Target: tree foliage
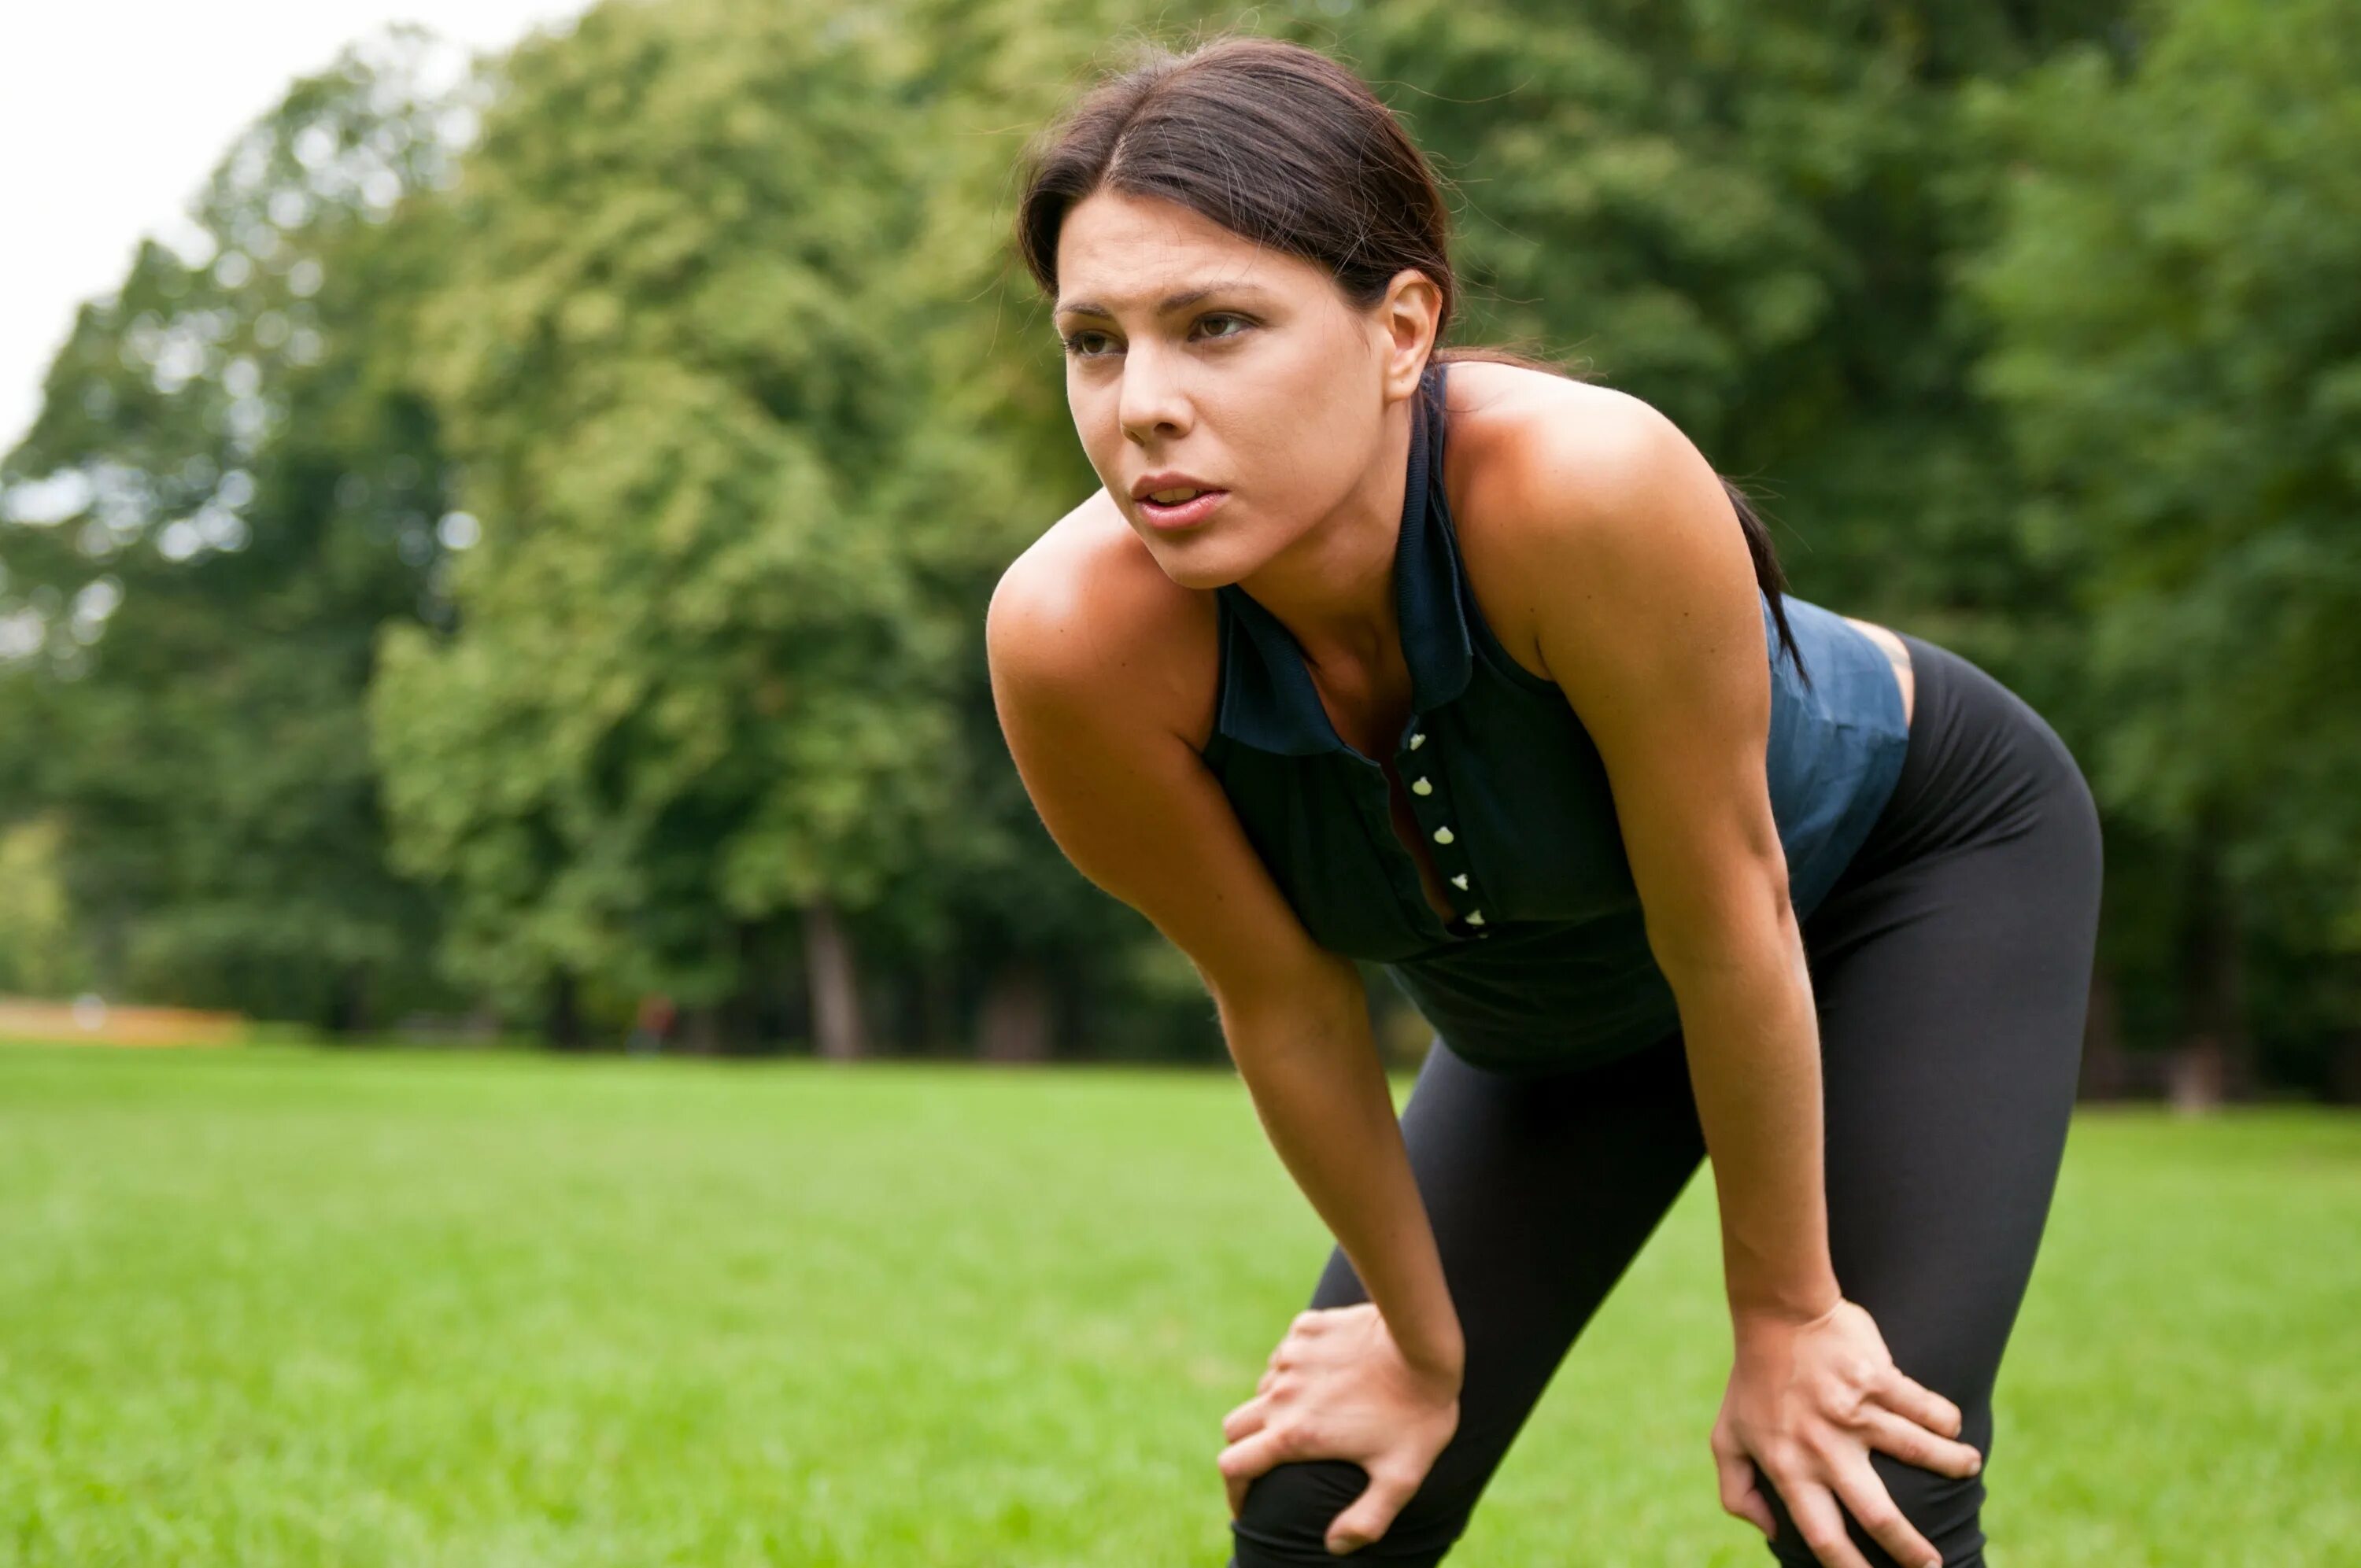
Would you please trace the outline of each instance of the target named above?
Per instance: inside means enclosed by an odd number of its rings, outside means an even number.
[[[1250,27],[1328,48],[1372,79],[1447,179],[1467,306],[1456,336],[1560,355],[1664,408],[1765,505],[1798,592],[1965,652],[2050,716],[2091,773],[2109,817],[2109,1027],[2156,1044],[2256,1029],[2298,1079],[2361,1034],[2361,702],[2357,265],[2361,260],[2361,26],[2350,0],[2059,0],[2026,4],[1447,0],[1147,9],[1125,0],[611,3],[430,92],[420,38],[302,84],[230,153],[200,204],[215,255],[147,247],[116,293],[86,308],[51,372],[39,423],[0,471],[0,719],[31,739],[0,762],[9,851],[65,895],[16,964],[162,996],[338,1019],[395,996],[481,999],[571,1036],[666,990],[716,1044],[805,1035],[856,1049],[862,1003],[894,1040],[1167,1054],[1219,1048],[1194,975],[1149,926],[1075,875],[1042,829],[1002,748],[984,674],[982,612],[1002,566],[1096,484],[1071,430],[1046,312],[1007,245],[1023,142],[1129,43]]]
[[[402,330],[401,304],[435,258],[409,247],[388,217],[445,174],[463,108],[427,79],[436,61],[431,39],[407,29],[299,84],[225,157],[194,206],[202,255],[145,242],[118,291],[84,308],[49,373],[38,422],[0,469],[11,521],[0,533],[5,587],[0,601],[0,708],[17,737],[0,777],[5,816],[45,815],[60,828],[56,859],[106,988],[345,1025],[443,991],[426,958],[436,916],[432,899],[389,870],[361,705],[379,623],[431,614],[444,477],[432,413],[380,368]]]

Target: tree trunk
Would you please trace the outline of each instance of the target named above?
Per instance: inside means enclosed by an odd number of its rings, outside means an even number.
[[[365,965],[354,964],[341,970],[333,982],[329,998],[326,1032],[335,1036],[349,1036],[366,1029],[369,1024],[368,971]]]
[[[1036,959],[1017,959],[1004,963],[993,972],[981,1005],[978,1028],[978,1056],[987,1060],[1005,1062],[1047,1061],[1054,1055],[1053,994],[1044,970]]]
[[[543,1034],[551,1046],[561,1050],[579,1050],[586,1045],[583,1023],[579,1012],[576,981],[569,972],[554,971],[548,981],[544,1007]]]
[[[919,1051],[930,1057],[955,1052],[960,1031],[957,981],[951,958],[947,954],[926,964],[919,984]]]
[[[2327,1089],[2332,1102],[2345,1104],[2361,1104],[2361,1030],[2345,1032],[2331,1040]]]
[[[686,1055],[708,1058],[720,1054],[723,1042],[721,1010],[719,1003],[706,1002],[681,1007],[677,1015],[678,1038],[675,1048]]]
[[[749,1054],[761,1048],[763,1037],[763,982],[764,979],[760,925],[752,921],[733,921],[729,933],[736,965],[736,981],[730,993],[718,1003],[718,1026],[722,1051]]]
[[[826,1059],[856,1060],[870,1054],[861,1005],[856,956],[850,939],[832,905],[822,899],[804,911],[806,959],[812,1001],[812,1025],[816,1053]]]
[[[2117,988],[2112,970],[2103,963],[2094,968],[2082,1047],[2078,1100],[2111,1100],[2124,1097],[2131,1075],[2120,1033],[2120,1011]]]
[[[2220,875],[2217,859],[2206,846],[2216,837],[2210,823],[2201,827],[2200,844],[2191,856],[2192,886],[2181,956],[2185,1035],[2170,1073],[2172,1104],[2184,1113],[2199,1113],[2248,1091],[2252,1082],[2252,1047],[2246,1029],[2243,934],[2232,891]]]

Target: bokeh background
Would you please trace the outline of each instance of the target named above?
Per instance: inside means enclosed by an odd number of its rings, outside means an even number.
[[[1336,0],[1223,8],[1087,0],[609,0],[505,41],[373,26],[285,80],[293,10],[207,7],[202,57],[127,6],[102,38],[0,20],[8,81],[72,83],[71,104],[10,145],[9,342],[37,345],[0,465],[0,1563],[1135,1564],[1220,1562],[1219,1426],[1310,1289],[1326,1239],[1265,1146],[1187,961],[1057,854],[1008,762],[984,680],[983,610],[1002,566],[1095,485],[1068,422],[1054,334],[1006,240],[1024,142],[1125,43],[1240,27],[1328,48],[1374,81],[1448,181],[1468,299],[1456,338],[1563,356],[1668,411],[1766,513],[1797,594],[1953,647],[2025,695],[2074,749],[2103,807],[2109,856],[2083,1088],[2055,1219],[2003,1383],[1986,1530],[2010,1565],[2361,1563],[2361,0]],[[1761,1541],[1719,1511],[1705,1441],[1727,1365],[1708,1183],[1697,1183],[1554,1385],[1461,1549],[1473,1564],[1762,1562]],[[63,303],[33,286],[32,261],[66,242],[83,142],[185,150],[186,117],[124,82],[231,62],[263,82],[204,179]],[[1380,1046],[1406,1073],[1429,1032],[1372,970]]]

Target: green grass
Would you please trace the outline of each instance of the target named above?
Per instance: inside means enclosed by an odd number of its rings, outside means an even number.
[[[1327,1240],[1266,1145],[1240,1085],[1219,1073],[707,1064],[283,1049],[180,1053],[0,1048],[0,1563],[14,1564],[633,1564],[1146,1568],[1225,1561],[1218,1426],[1308,1293]],[[2049,1235],[2002,1378],[1986,1528],[2000,1568],[2361,1564],[2361,1117],[2272,1109],[2191,1124],[2148,1112],[2088,1111],[2077,1120]],[[1563,1369],[1453,1556],[1473,1567],[1767,1563],[1758,1534],[1719,1511],[1706,1440],[1727,1369],[1709,1181],[1698,1179]]]

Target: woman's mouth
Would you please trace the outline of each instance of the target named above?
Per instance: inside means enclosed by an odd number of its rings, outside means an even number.
[[[1161,530],[1175,530],[1196,525],[1211,516],[1229,493],[1224,490],[1179,488],[1152,493],[1140,499],[1137,503],[1143,516],[1154,526]]]

